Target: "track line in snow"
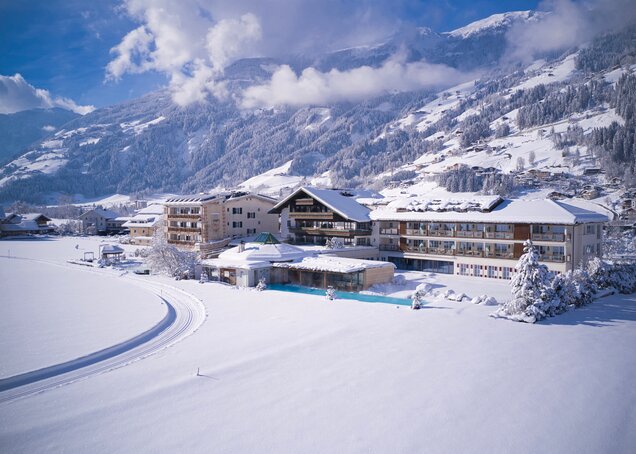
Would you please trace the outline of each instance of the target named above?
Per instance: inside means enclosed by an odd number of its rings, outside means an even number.
[[[192,295],[178,288],[160,282],[149,282],[138,277],[110,273],[105,275],[112,278],[119,277],[132,281],[137,285],[156,294],[165,303],[168,310],[164,319],[150,329],[126,341],[73,360],[0,380],[0,404],[10,402],[31,395],[40,393],[128,365],[167,348],[192,334],[202,325],[206,318],[206,312],[202,302]],[[89,269],[58,262],[12,256],[11,260],[16,259],[44,263],[85,272],[104,274],[102,270]]]

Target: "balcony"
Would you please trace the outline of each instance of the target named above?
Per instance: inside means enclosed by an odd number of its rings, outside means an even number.
[[[539,261],[543,261],[561,263],[565,262],[565,255],[552,254],[550,255],[540,255],[539,260]]]
[[[531,237],[533,241],[545,241],[564,242],[565,240],[565,235],[563,234],[557,233],[553,233],[541,234],[533,233]]]
[[[343,237],[366,236],[370,236],[372,233],[371,229],[360,229],[350,230],[330,228],[322,228],[300,227],[292,227],[289,229],[291,233],[308,235],[315,236],[330,236]]]
[[[461,238],[483,238],[484,236],[484,232],[482,231],[456,231],[454,236]]]
[[[333,220],[333,212],[290,212],[289,217],[294,219],[313,220]]]
[[[379,231],[380,235],[399,235],[399,232],[397,228],[388,228],[382,229],[382,227]]]
[[[168,231],[171,232],[177,232],[194,233],[198,233],[202,230],[199,228],[193,228],[187,227],[189,228],[182,227],[178,227],[168,226]]]
[[[487,232],[489,231],[485,232],[485,238],[490,239],[503,239],[510,240],[514,239],[514,235],[513,232]]]
[[[482,250],[470,250],[466,249],[462,250],[463,249],[457,249],[455,252],[456,255],[461,256],[484,257],[484,251]]]
[[[419,247],[409,246],[405,246],[402,250],[405,252],[418,253],[423,254],[438,255],[453,256],[455,251],[454,249],[436,248]]]
[[[199,213],[193,213],[189,214],[168,214],[167,216],[167,220],[174,219],[193,219],[200,220],[201,218],[201,214]]]
[[[379,246],[379,250],[384,251],[399,251],[401,250],[399,245],[397,244],[380,244]]]
[[[436,237],[451,237],[455,236],[455,231],[453,230],[429,230],[427,236]]]
[[[406,229],[405,234],[411,236],[427,236],[428,234],[426,229]]]
[[[513,259],[514,255],[512,251],[507,252],[491,251],[486,250],[484,256],[484,257],[489,258],[509,259]]]

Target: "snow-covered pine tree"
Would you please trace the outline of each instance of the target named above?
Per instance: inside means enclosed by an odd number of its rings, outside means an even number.
[[[264,278],[260,278],[258,283],[255,288],[256,288],[257,291],[262,291],[266,289],[267,287],[266,283],[266,279],[263,277]]]
[[[326,291],[326,297],[328,300],[332,300],[336,299],[336,295],[335,290],[333,287],[329,286]]]
[[[523,322],[533,323],[546,317],[555,315],[564,310],[562,305],[551,285],[551,273],[545,265],[539,263],[539,254],[531,240],[526,240],[524,244],[524,253],[520,258],[515,268],[516,272],[511,282],[512,299],[503,304],[493,315]]]

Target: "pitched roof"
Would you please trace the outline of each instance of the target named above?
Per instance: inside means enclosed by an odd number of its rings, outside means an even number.
[[[314,187],[301,187],[275,205],[270,212],[275,212],[283,207],[295,196],[300,192],[303,192],[322,203],[344,218],[358,222],[370,222],[369,214],[370,210],[356,201],[353,197],[348,197],[341,194],[341,191],[335,190],[312,188]]]
[[[464,212],[447,211],[443,212],[433,211],[413,211],[399,212],[386,208],[377,209],[371,213],[371,219],[376,220],[450,222],[471,222],[480,223],[484,222],[513,223],[542,223],[571,225],[580,223],[595,222],[608,222],[608,217],[601,213],[578,207],[563,201],[555,201],[548,199],[539,199],[535,200],[505,200],[490,212],[480,212],[476,211]]]
[[[105,209],[100,207],[96,207],[80,215],[80,220],[84,217],[89,213],[93,212],[98,215],[106,219],[114,219],[118,217],[119,215],[113,211]]]

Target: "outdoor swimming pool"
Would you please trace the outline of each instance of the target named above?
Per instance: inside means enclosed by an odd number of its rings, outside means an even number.
[[[335,291],[337,299],[345,299],[354,300],[371,303],[380,303],[407,306],[411,306],[411,301],[406,299],[397,298],[378,295],[359,294],[359,293],[339,291]],[[290,284],[268,284],[267,289],[272,290],[316,295],[325,296],[326,290],[306,287]]]

